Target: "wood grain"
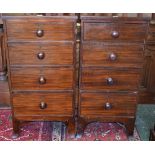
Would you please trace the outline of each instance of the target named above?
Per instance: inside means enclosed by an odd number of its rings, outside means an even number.
[[[85,68],[82,69],[81,78],[81,83],[80,88],[84,90],[105,90],[105,91],[109,90],[114,91],[114,90],[121,91],[133,90],[137,90],[139,85],[141,71],[139,70],[113,70],[93,68],[89,69]],[[112,85],[108,85],[107,82],[107,78],[109,78],[109,77],[113,79],[113,83]]]
[[[124,123],[131,134],[133,133],[138,94],[140,86],[141,78],[144,59],[147,49],[146,40],[152,42],[153,38],[149,38],[148,33],[154,35],[154,27],[150,27],[148,18],[142,18],[142,14],[138,14],[138,18],[116,17],[101,17],[101,14],[92,14],[94,17],[81,17],[78,13],[78,28],[76,28],[77,17],[66,17],[61,14],[61,17],[50,16],[46,17],[25,16],[17,17],[4,17],[4,27],[7,43],[8,72],[10,85],[11,96],[13,107],[13,122],[14,132],[18,132],[18,122],[22,120],[61,120],[68,122],[71,133],[75,133],[81,125],[81,119],[87,122],[98,121],[108,122],[112,121]],[[116,60],[110,60],[108,56],[113,52],[116,56]],[[39,84],[39,78],[43,76],[46,80],[45,84]],[[40,102],[45,102],[48,106],[44,109],[40,109]],[[38,59],[37,54],[41,52],[46,56],[42,59]],[[113,107],[108,110],[104,108],[106,103],[110,103]],[[114,30],[120,34],[116,38],[111,35]],[[109,85],[106,80],[111,77],[114,83]],[[39,30],[43,30],[38,33],[43,33],[43,36],[38,37],[36,33]],[[112,16],[118,15],[113,13]],[[150,65],[154,64],[151,61]],[[78,40],[76,45],[76,39]]]
[[[142,70],[144,63],[145,45],[145,41],[148,28],[147,20],[143,20],[142,18],[135,18],[101,17],[90,17],[86,16],[82,17],[81,24],[81,40],[80,63],[80,73],[79,90],[80,94],[79,99],[79,106],[78,133],[83,132],[87,124],[94,121],[110,122],[113,121],[117,122],[121,122],[125,124],[129,134],[133,134],[134,125],[136,109],[138,101],[137,99],[141,81]],[[124,116],[126,118],[124,121]]]
[[[90,115],[95,117],[110,116],[124,116],[129,115],[131,116],[135,114],[137,99],[137,95],[133,93],[82,93],[80,96],[80,114],[83,116],[89,117]],[[105,105],[107,102],[111,104],[112,106],[112,108],[108,110],[105,109]]]
[[[6,23],[6,25],[8,41],[25,41],[23,40],[39,41],[49,40],[58,41],[70,41],[74,40],[74,35],[75,19],[77,18],[73,18],[69,17],[66,21],[65,18],[50,18],[38,17],[34,17],[28,18],[30,17],[24,17],[20,18],[16,17],[17,18],[7,18],[5,19]],[[36,32],[38,30],[43,30],[44,32],[44,33],[43,37],[37,37]]]
[[[122,22],[114,23],[101,23],[93,22],[95,23],[85,22],[83,26],[85,31],[83,31],[83,40],[92,41],[92,40],[101,41],[139,41],[143,42],[146,36],[146,32],[147,24],[140,24],[120,23]],[[119,37],[117,38],[113,38],[111,35],[112,31],[118,31],[119,33]]]
[[[73,86],[73,68],[47,68],[43,67],[45,68],[11,68],[11,80],[12,90],[72,90]],[[39,79],[40,77],[44,77],[46,79],[46,83],[45,84],[41,84],[39,83]]]
[[[13,65],[73,65],[73,59],[74,47],[74,43],[70,42],[66,43],[65,42],[59,43],[45,43],[41,42],[33,43],[25,42],[27,43],[16,42],[18,43],[9,43],[8,46],[9,51],[10,63],[11,67]],[[44,53],[44,57],[43,59],[39,59],[38,56],[39,53]]]
[[[17,94],[13,94],[13,107],[15,116],[17,115],[21,115],[25,116],[27,115],[31,116],[40,115],[49,116],[47,115],[60,116],[64,115],[67,116],[72,116],[73,114],[73,104],[72,102],[73,98],[73,94],[71,93],[21,93]],[[47,108],[43,109],[40,109],[40,102],[44,102],[47,104]]]
[[[87,43],[83,43],[81,51],[82,55],[81,58],[82,59],[81,62],[83,67],[91,66],[95,66],[112,67],[123,67],[121,68],[127,67],[142,68],[143,66],[144,56],[143,58],[144,53],[143,48],[144,50],[144,46],[142,45],[135,44],[131,46],[131,44],[115,44],[97,43],[93,43],[85,42]],[[110,58],[110,54],[115,54],[116,56],[116,60],[111,60]]]

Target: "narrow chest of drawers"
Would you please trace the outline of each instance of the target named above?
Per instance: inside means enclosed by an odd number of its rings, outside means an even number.
[[[77,18],[73,16],[74,17],[7,17],[4,19],[5,23],[6,37],[7,41],[9,76],[9,81],[12,101],[13,113],[13,120],[14,132],[18,134],[18,122],[23,120],[27,120],[62,121],[66,122],[68,126],[68,131],[72,134],[74,129],[70,128],[70,126],[74,126],[75,104],[75,87],[76,78],[74,74],[76,61],[75,49],[76,33],[75,35],[76,27],[76,22]]]
[[[142,19],[115,18],[91,17],[82,17],[81,24],[81,39],[80,62],[79,100],[79,124],[81,124],[79,128],[79,133],[81,132],[87,123],[94,121],[120,122],[125,124],[128,130],[129,135],[133,133],[135,116],[137,103],[138,99],[138,92],[141,80],[143,66],[145,45],[145,41],[147,33],[148,26],[148,22]]]

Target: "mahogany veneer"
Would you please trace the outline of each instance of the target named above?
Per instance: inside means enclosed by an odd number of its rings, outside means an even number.
[[[51,68],[43,67],[45,68],[39,67],[41,68],[36,67],[35,69],[34,67],[28,68],[19,68],[15,67],[17,68],[11,68],[11,72],[10,70],[11,77],[10,75],[11,80],[12,90],[16,91],[25,90],[72,90],[73,88],[73,69],[71,68],[54,68],[56,67]]]
[[[81,64],[86,67],[89,66],[108,67],[122,67],[120,66],[129,67],[136,67],[134,68],[142,67],[144,59],[142,50],[143,52],[144,47],[143,45],[133,44],[131,47],[129,43],[127,43],[122,45],[114,43],[112,44],[104,43],[100,43],[92,42],[94,43],[85,42],[82,45],[82,49],[83,49],[81,58],[82,58],[83,63]],[[113,61],[108,58],[113,57],[114,61]],[[94,55],[94,51],[95,53],[95,58]]]
[[[143,72],[140,70],[125,70],[109,69],[93,68],[89,69],[85,68],[82,68],[81,75],[81,81],[80,88],[83,90],[100,90],[107,91],[111,90],[115,91],[120,90],[135,90],[137,89],[139,85],[140,75]]]
[[[138,99],[139,85],[140,87],[143,64],[145,41],[147,35],[148,23],[148,19],[127,18],[123,18],[85,17],[81,17],[81,39],[80,62],[80,70],[79,93],[80,94],[79,101],[79,117],[78,122],[79,126],[78,131],[79,134],[83,133],[85,127],[89,122],[96,121],[100,121],[119,122],[125,124],[129,134],[133,134],[135,117],[136,107]]]
[[[87,16],[79,17],[72,15],[69,16],[3,16],[4,28],[4,36],[5,48],[7,55],[7,62],[10,92],[13,117],[13,125],[14,135],[19,134],[19,125],[20,121],[37,121],[41,120],[48,121],[64,121],[68,126],[68,132],[73,135],[78,134],[82,134],[87,124],[94,121],[111,122],[117,122],[124,123],[129,134],[133,133],[136,109],[139,98],[139,91],[143,100],[148,92],[144,93],[139,85],[143,85],[143,89],[147,89],[153,93],[152,84],[155,85],[152,73],[149,66],[154,66],[154,61],[147,61],[154,57],[153,53],[154,49],[154,33],[155,29],[153,23],[151,26],[149,18],[117,17]]]
[[[9,51],[10,63],[11,66],[20,65],[32,65],[30,66],[35,65],[33,66],[39,65],[43,65],[41,64],[48,65],[54,65],[52,66],[61,65],[73,65],[73,57],[74,43],[70,42],[50,42],[52,43],[46,42],[37,42],[33,43],[25,42],[21,43],[17,42],[18,43],[9,43],[9,48],[8,46]],[[24,54],[24,58],[23,56]]]
[[[31,93],[27,92],[29,93],[22,93],[14,94],[13,99],[14,112],[17,118],[21,115],[24,116],[35,116],[39,115],[44,117],[47,116],[56,116],[60,117],[64,116],[73,117],[73,93],[48,93],[50,92],[42,93]],[[38,104],[39,103],[41,104]],[[45,119],[46,121],[46,118]]]
[[[19,121],[30,120],[43,120],[64,121],[68,126],[68,133],[75,135],[75,94],[77,77],[75,76],[76,58],[76,44],[75,46],[76,38],[76,22],[77,18],[76,16],[66,17],[37,17],[4,17],[4,25],[7,47],[7,57],[9,77],[9,83],[10,87],[11,97],[13,112],[13,123],[14,135],[17,135],[19,130]]]
[[[84,29],[83,36],[83,40],[88,41],[94,41],[92,40],[101,41],[111,41],[116,39],[117,37],[117,41],[143,41],[144,37],[145,39],[147,24],[145,23],[137,24],[137,21],[125,21],[120,20],[119,22],[115,21],[115,18],[112,23],[112,21],[107,19],[105,20],[92,22],[93,21],[88,19],[86,23],[85,21],[83,24]],[[114,38],[112,35],[113,32],[117,32],[119,36],[120,37],[115,36]]]

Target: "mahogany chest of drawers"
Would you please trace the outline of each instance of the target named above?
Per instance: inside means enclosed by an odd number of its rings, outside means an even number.
[[[88,17],[82,17],[81,22],[81,39],[80,60],[80,64],[79,97],[79,124],[81,124],[81,129],[78,130],[83,132],[83,130],[87,123],[94,121],[122,122],[125,124],[129,134],[133,134],[137,101],[138,99],[138,91],[140,84],[142,71],[143,67],[143,63],[145,48],[145,41],[147,33],[148,26],[148,22],[144,20],[138,20],[122,18],[123,19],[118,18]]]
[[[148,26],[148,20],[141,18],[127,18],[81,17],[80,27],[77,28],[77,16],[37,17],[33,16],[27,17],[10,17],[4,17],[4,25],[7,53],[7,61],[9,73],[9,83],[11,95],[13,118],[13,127],[15,135],[19,132],[19,121],[34,121],[38,120],[51,121],[64,121],[68,126],[68,132],[73,135],[82,133],[86,125],[92,121],[115,122],[119,122],[125,124],[129,134],[133,133],[139,86],[141,81],[141,78],[145,48],[145,42]],[[78,40],[78,34],[82,37]]]
[[[68,128],[69,132],[73,131],[75,110],[74,103],[75,87],[76,87],[75,83],[76,79],[75,74],[75,66],[76,62],[75,47],[76,35],[75,37],[76,21],[77,17],[10,17],[6,17],[4,24],[5,24],[8,54],[9,77],[13,114],[13,126],[15,134],[14,135],[18,134],[19,126],[18,128],[19,121],[26,120],[45,120],[64,121],[68,124]]]

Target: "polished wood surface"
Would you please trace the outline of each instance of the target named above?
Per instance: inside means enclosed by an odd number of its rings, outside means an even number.
[[[83,131],[87,123],[94,121],[102,121],[104,122],[108,120],[111,121],[122,122],[125,124],[129,134],[133,134],[136,109],[138,102],[137,98],[139,98],[137,94],[139,91],[141,80],[145,50],[145,42],[148,26],[147,20],[131,18],[108,18],[98,17],[98,18],[85,16],[87,17],[82,17],[81,24],[81,35],[80,66],[80,72],[79,91],[80,95],[79,100],[79,128],[78,130],[79,134]],[[125,116],[126,120],[122,121]]]
[[[80,98],[81,103],[80,104],[80,115],[83,117],[95,117],[110,116],[114,117],[115,116],[128,116],[126,115],[132,116],[135,114],[136,108],[137,99],[137,95],[133,93],[81,93]]]
[[[37,17],[4,17],[5,32],[7,44],[7,54],[9,77],[9,83],[11,95],[11,99],[13,110],[13,129],[16,137],[19,132],[19,121],[30,120],[42,120],[47,121],[51,120],[60,121],[64,121],[68,126],[68,133],[75,135],[75,123],[74,119],[75,111],[75,99],[76,81],[75,70],[76,66],[75,41],[76,21],[77,17],[73,16],[67,17]]]
[[[74,46],[73,48],[74,43],[72,42],[65,42],[57,43],[59,42],[48,43],[39,42],[35,43],[24,42],[26,43],[16,42],[18,43],[9,43],[8,47],[9,51],[10,63],[11,66],[18,65],[51,65],[49,66],[56,65],[73,65],[73,58]],[[38,56],[40,55],[38,54],[43,54],[42,58]]]
[[[104,91],[113,90],[125,91],[128,90],[137,90],[139,83],[142,71],[140,70],[130,70],[108,69],[93,68],[89,69],[85,68],[82,68],[80,89],[89,90],[106,90]],[[108,78],[111,78],[112,82],[113,83],[108,82]]]
[[[149,18],[144,18],[140,15],[137,17],[129,17],[125,14],[121,17],[111,17],[116,15],[111,13],[106,18],[101,14],[91,14],[94,16],[86,16],[81,17],[82,14],[75,16],[73,14],[56,16],[44,16],[32,16],[28,16],[4,16],[3,20],[4,24],[4,29],[3,48],[4,54],[7,53],[7,63],[11,101],[13,108],[13,125],[14,133],[19,133],[19,122],[22,121],[42,120],[47,121],[64,121],[68,126],[68,132],[74,135],[82,132],[87,124],[93,121],[110,122],[117,122],[124,123],[129,134],[133,133],[135,118],[136,107],[138,102],[147,102],[148,100],[154,102],[154,66],[154,21]],[[79,19],[77,24],[77,16]],[[141,81],[142,72],[143,77]]]
[[[83,29],[85,30],[83,33],[83,40],[87,40],[106,41],[142,41],[145,39],[146,33],[147,24],[139,24],[131,22],[131,25],[129,21],[125,22],[120,22],[122,21],[116,22],[110,21],[107,23],[106,21],[102,23],[102,19],[101,21],[95,22],[84,22],[82,25]],[[115,33],[118,33],[117,36],[115,36]],[[113,34],[114,32],[114,36]]]
[[[144,61],[143,57],[144,53],[143,52],[144,47],[145,46],[136,44],[131,46],[129,45],[131,44],[117,44],[99,43],[94,43],[84,42],[81,48],[82,52],[81,60],[84,67],[90,66],[94,66],[113,67],[133,67],[137,68],[139,67],[143,67],[143,61]],[[115,59],[114,57],[115,55]]]
[[[73,86],[73,68],[33,68],[19,68],[15,67],[17,68],[11,68],[11,84],[12,90],[19,90],[17,91],[24,90],[64,90],[72,90]],[[46,80],[44,81],[46,82],[41,82],[42,79]]]
[[[74,33],[75,21],[76,17],[71,17],[67,18],[61,17],[60,18],[56,17],[55,18],[47,17],[41,18],[43,17],[32,17],[34,18],[28,17],[21,17],[9,18],[10,17],[6,18],[6,24],[8,41],[31,41],[43,41],[47,40],[56,41],[62,41],[60,40],[67,41],[73,41],[74,39]],[[41,30],[43,31],[43,36],[37,36],[37,31],[38,31]]]
[[[15,118],[17,115],[17,117],[21,115],[26,116],[35,116],[39,115],[48,116],[63,116],[63,115],[72,117],[71,116],[73,115],[73,102],[72,104],[73,98],[73,94],[71,93],[21,93],[17,94],[13,94],[13,106]]]

